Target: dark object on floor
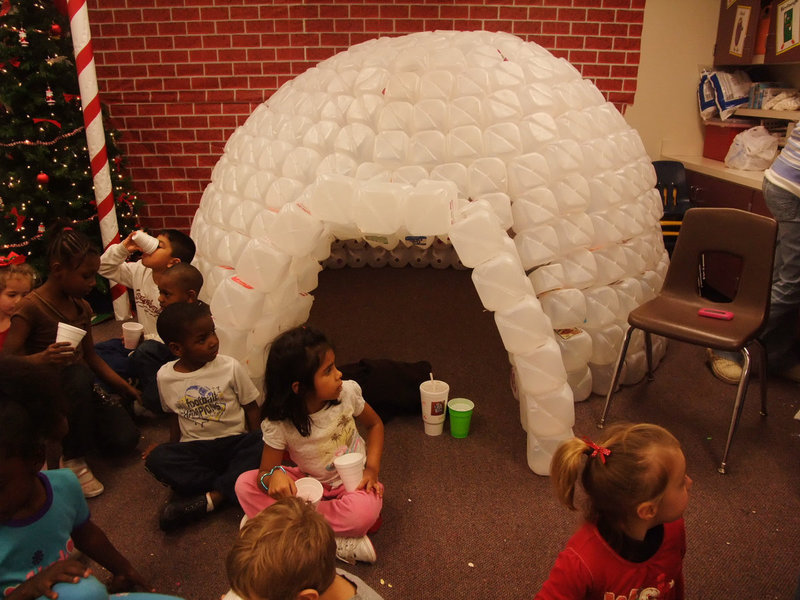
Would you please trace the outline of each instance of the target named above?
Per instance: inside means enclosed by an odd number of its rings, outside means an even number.
[[[171,531],[202,519],[208,513],[206,495],[203,494],[187,498],[175,498],[166,504],[162,510],[159,519],[159,527],[164,531]]]
[[[359,383],[366,401],[379,415],[384,422],[389,422],[394,416],[419,414],[421,410],[419,387],[421,383],[429,378],[432,370],[429,361],[421,361],[413,363],[396,361],[388,359],[362,359],[358,362],[339,366],[343,379],[352,379]]]

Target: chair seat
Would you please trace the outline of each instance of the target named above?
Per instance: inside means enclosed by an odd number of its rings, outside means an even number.
[[[719,350],[738,351],[758,334],[764,321],[763,311],[754,310],[749,312],[742,310],[736,312],[733,319],[728,321],[699,316],[697,310],[707,307],[725,309],[727,305],[710,302],[699,297],[695,300],[673,297],[663,294],[632,310],[628,318],[629,325],[654,334],[697,345],[707,346]]]

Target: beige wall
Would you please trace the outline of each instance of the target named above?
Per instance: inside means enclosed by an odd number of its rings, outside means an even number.
[[[698,111],[696,92],[701,68],[713,64],[713,52],[720,4],[719,0],[646,0],[636,98],[624,115],[628,123],[638,131],[652,160],[658,160],[664,152],[699,155],[702,151],[703,133]]]

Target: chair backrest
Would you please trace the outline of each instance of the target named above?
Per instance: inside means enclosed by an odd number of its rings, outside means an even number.
[[[677,215],[682,214],[691,204],[690,192],[687,180],[685,168],[682,162],[667,160],[652,161],[657,177],[656,187],[660,194],[665,215],[672,215],[678,219]]]
[[[692,208],[685,213],[682,228],[674,250],[661,293],[667,295],[686,297],[699,296],[697,277],[702,254],[710,252],[725,252],[741,258],[741,269],[738,289],[735,297],[729,305],[732,312],[740,308],[748,310],[764,310],[765,318],[769,304],[777,225],[773,219],[742,210],[730,208]]]

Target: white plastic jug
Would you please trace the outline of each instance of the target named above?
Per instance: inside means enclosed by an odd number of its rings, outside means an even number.
[[[535,473],[539,475],[549,475],[552,457],[559,445],[565,440],[573,436],[571,428],[567,427],[560,434],[549,437],[541,436],[537,436],[530,432],[527,435],[527,463],[530,469]]]
[[[213,296],[210,305],[211,310],[217,325],[240,329],[247,329],[261,316],[264,308],[265,294],[236,275],[221,282]]]
[[[405,207],[405,228],[411,235],[432,236],[447,233],[450,227],[452,219],[452,208],[456,198],[457,190],[456,186],[451,182],[427,180],[421,180],[407,196]]]
[[[568,288],[548,292],[539,296],[543,311],[550,319],[554,329],[559,329],[584,326],[586,320],[587,308],[585,296],[581,291],[573,288]]]
[[[607,326],[615,321],[619,312],[619,300],[615,291],[609,286],[599,286],[584,290],[586,301],[587,310],[586,319],[586,327],[595,329]]]
[[[320,220],[333,223],[344,224],[352,222],[352,207],[356,192],[356,181],[351,177],[335,174],[325,174],[319,176],[312,188],[308,206],[310,213]]]
[[[616,361],[619,354],[624,337],[624,330],[618,323],[612,323],[598,329],[586,329],[592,340],[591,354],[588,358],[588,362],[598,365],[608,364]]]
[[[584,368],[592,355],[593,343],[592,338],[587,331],[579,328],[569,328],[567,329],[556,329],[554,338],[559,346],[565,369],[568,374],[573,371]]]
[[[277,248],[267,239],[252,238],[247,244],[241,254],[236,264],[236,269],[242,279],[248,282],[255,288],[265,293],[272,291],[287,274],[292,260],[290,256]]]
[[[526,354],[531,352],[542,345],[553,336],[550,320],[542,311],[540,303],[534,295],[527,294],[503,309],[495,312],[495,322],[506,350],[513,354]]]
[[[456,219],[449,232],[449,236],[456,250],[461,261],[468,267],[474,267],[486,260],[504,251],[507,235],[501,227],[497,217],[487,203],[475,202],[469,205]]]
[[[517,382],[519,389],[535,396],[541,394],[552,391],[566,382],[566,374],[558,345],[551,337],[543,344],[528,354],[512,354],[511,359],[517,373]]]
[[[560,253],[560,242],[557,232],[551,225],[543,224],[525,230],[518,233],[513,240],[523,266],[527,271],[550,262]]]
[[[354,215],[356,223],[361,231],[372,234],[395,234],[403,224],[405,201],[409,191],[408,187],[402,184],[370,182],[363,182],[359,187],[354,207]]]
[[[530,282],[527,278],[517,256],[509,253],[503,252],[479,264],[473,269],[472,278],[479,296],[484,306],[489,310],[496,311],[509,307],[526,295],[531,295],[535,292]]]
[[[539,295],[557,289],[568,287],[566,273],[563,265],[559,263],[553,263],[541,266],[532,271],[528,276],[534,288],[536,294]]]
[[[534,396],[523,392],[519,403],[524,410],[523,428],[538,437],[556,436],[566,428],[571,428],[575,421],[573,393],[566,380],[561,386],[549,392]]]
[[[288,203],[281,209],[272,223],[269,230],[269,237],[275,246],[290,255],[297,256],[309,254],[316,245],[324,230],[323,226],[320,220],[311,215],[305,207],[295,203]]]
[[[581,402],[588,399],[592,392],[592,373],[587,363],[582,367],[575,370],[567,372],[567,381],[571,388],[573,393],[574,402]]]

